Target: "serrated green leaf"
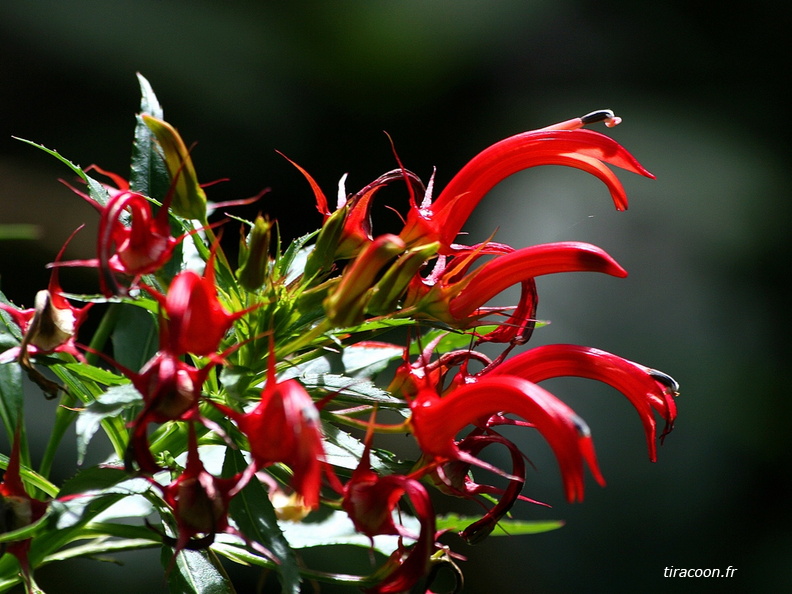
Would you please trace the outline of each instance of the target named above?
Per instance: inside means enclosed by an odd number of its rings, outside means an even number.
[[[156,151],[153,134],[140,116],[147,114],[159,119],[163,119],[163,112],[158,100],[149,82],[142,75],[138,74],[138,79],[141,89],[140,113],[136,118],[129,183],[131,190],[162,201],[170,185],[170,178],[164,161]]]
[[[336,393],[336,400],[359,404],[368,404],[391,408],[406,407],[406,403],[402,400],[393,396],[388,392],[378,387],[368,380],[351,378],[344,375],[308,373],[299,377],[299,381],[308,389],[320,389]]]
[[[141,105],[140,103],[141,112],[146,113],[161,119],[163,118],[163,111],[150,83],[141,73],[136,73],[141,90]]]
[[[50,149],[40,144],[22,138],[14,137],[18,140],[35,147],[53,156],[64,164],[69,168],[85,182],[88,188],[89,197],[96,201],[99,205],[105,205],[109,198],[109,194],[103,185],[91,177],[86,174],[82,168],[59,154],[56,150]]]
[[[214,553],[206,550],[197,551],[184,549],[178,555],[172,564],[172,550],[168,547],[163,547],[161,561],[166,569],[171,569],[168,573],[168,586],[170,594],[234,594],[235,590],[231,582]]]
[[[295,554],[282,532],[266,491],[260,482],[253,479],[230,501],[229,512],[243,534],[249,539],[262,545],[279,561],[277,569],[283,592],[287,594],[299,594],[301,580]],[[244,470],[248,466],[239,450],[227,448],[223,471],[224,476],[232,476]]]
[[[365,448],[362,442],[348,433],[331,424],[327,423],[323,426],[325,457],[326,461],[336,467],[351,470],[357,468]],[[370,460],[371,468],[381,474],[408,474],[413,463],[397,460],[394,455],[386,451],[373,448],[370,451]]]
[[[93,466],[79,471],[76,475],[65,482],[60,491],[59,496],[63,497],[91,492],[99,492],[106,491],[129,479],[129,475],[124,469],[105,466]]]
[[[560,520],[536,521],[527,521],[508,519],[501,519],[490,536],[501,536],[516,535],[537,534],[558,529],[564,526],[564,521]],[[465,527],[479,519],[476,517],[467,517],[454,514],[450,514],[443,516],[438,516],[436,519],[437,530],[463,531]]]

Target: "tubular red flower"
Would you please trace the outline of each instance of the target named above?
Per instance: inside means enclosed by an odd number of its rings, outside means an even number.
[[[459,535],[470,544],[477,544],[482,541],[493,531],[500,520],[511,508],[519,498],[534,503],[538,502],[520,496],[525,477],[525,459],[515,444],[502,436],[489,430],[476,429],[458,443],[457,447],[471,456],[477,456],[481,450],[492,444],[501,444],[507,447],[512,461],[511,477],[505,490],[488,485],[484,485],[474,482],[469,472],[471,464],[469,462],[453,461],[437,467],[434,472],[437,478],[436,483],[440,490],[458,497],[472,498],[481,493],[500,495],[500,498],[494,506],[487,511],[483,517],[467,526]]]
[[[240,413],[218,403],[213,403],[235,421],[238,427],[248,438],[254,463],[260,468],[277,463],[284,463],[293,471],[292,488],[302,496],[306,507],[312,510],[319,506],[323,467],[333,483],[338,481],[326,466],[319,415],[311,397],[299,382],[292,379],[277,383],[272,373],[262,392],[259,404],[250,413]]]
[[[659,380],[654,370],[602,350],[588,347],[566,344],[556,344],[536,347],[504,361],[487,372],[485,376],[517,376],[533,382],[540,382],[546,379],[563,376],[577,376],[601,381],[610,385],[622,393],[628,398],[639,414],[644,427],[651,461],[656,461],[656,423],[653,413],[653,408],[664,418],[666,425],[662,438],[672,430],[676,415],[675,392],[664,382]]]
[[[372,200],[376,193],[392,181],[403,180],[408,184],[408,189],[412,192],[414,188],[424,191],[423,185],[419,177],[413,173],[404,169],[394,169],[382,175],[354,194],[347,196],[344,189],[345,174],[339,183],[339,193],[335,213],[342,209],[347,211],[337,246],[333,246],[336,255],[339,259],[352,258],[362,249],[373,240],[370,212]],[[314,193],[317,209],[323,217],[325,224],[332,215],[328,201],[320,186],[310,174],[302,167],[281,153],[306,179]]]
[[[407,297],[426,313],[449,323],[466,326],[467,322],[477,320],[488,311],[479,311],[488,300],[512,285],[529,281],[538,276],[555,273],[584,271],[601,272],[618,277],[624,277],[628,274],[612,257],[598,247],[583,242],[558,242],[527,247],[499,255],[458,280],[460,267],[451,267],[450,272],[435,280],[436,284],[427,290],[424,286]],[[509,322],[514,325],[527,324],[535,313],[536,297],[532,286],[528,285],[523,292],[517,314],[528,316],[520,321],[513,315]]]
[[[133,384],[143,397],[144,407],[132,424],[132,433],[129,444],[128,455],[139,467],[142,472],[154,473],[162,469],[154,459],[149,447],[147,432],[149,424],[171,421],[201,420],[198,407],[203,383],[215,362],[200,369],[194,368],[170,353],[159,351],[137,374],[122,368],[123,372],[130,378]]]
[[[20,470],[20,435],[17,427],[7,467],[0,485],[0,508],[3,514],[2,518],[3,522],[0,532],[11,532],[22,528],[40,519],[46,511],[48,503],[32,498],[27,492],[21,479]],[[30,578],[30,569],[28,559],[28,552],[31,540],[29,538],[0,545],[0,555],[6,551],[15,556],[19,563],[24,579],[29,582]]]
[[[485,464],[460,450],[453,437],[464,427],[470,425],[484,426],[489,418],[499,413],[514,414],[533,424],[545,438],[555,454],[561,470],[566,498],[571,502],[582,500],[584,491],[583,468],[584,459],[599,484],[605,483],[599,470],[588,426],[569,407],[549,392],[529,381],[514,376],[485,376],[476,382],[458,387],[440,398],[431,387],[420,390],[410,405],[412,416],[410,422],[422,451],[438,464],[455,460],[461,460],[480,465]]]
[[[538,165],[562,165],[577,168],[592,174],[605,183],[618,210],[627,209],[627,199],[622,185],[615,175],[604,163],[610,164],[647,177],[654,178],[637,160],[615,141],[597,132],[575,129],[555,129],[552,127],[516,135],[498,142],[481,152],[463,167],[440,194],[433,204],[412,205],[402,237],[409,244],[440,240],[444,247],[448,248],[484,195],[503,179],[521,170]],[[575,126],[583,125],[584,120],[575,121]]]
[[[166,316],[161,326],[162,332],[161,345],[173,355],[181,355],[189,353],[200,356],[209,356],[217,351],[222,340],[235,321],[257,307],[258,305],[233,313],[227,312],[218,299],[214,268],[214,254],[207,261],[203,277],[189,270],[177,274],[171,282],[166,296],[146,285],[141,286],[159,302]]]
[[[76,193],[84,198],[101,213],[97,243],[97,258],[54,263],[50,266],[85,266],[98,268],[100,273],[100,288],[103,295],[127,294],[129,288],[120,285],[116,275],[122,275],[132,278],[132,286],[145,274],[156,272],[169,261],[176,246],[185,236],[174,238],[171,234],[168,216],[168,208],[172,193],[169,193],[156,215],[152,214],[150,202],[141,194],[125,190],[113,193],[105,205],[99,204],[82,192],[72,188]]]
[[[199,456],[194,427],[190,424],[186,468],[172,483],[162,487],[152,479],[152,483],[162,490],[164,500],[172,509],[177,525],[177,537],[174,543],[174,557],[185,548],[195,549],[208,547],[214,540],[215,534],[229,530],[228,509],[231,498],[241,487],[241,474],[225,479],[216,477],[207,472]]]
[[[401,544],[387,562],[375,575],[379,580],[376,586],[365,591],[372,593],[398,593],[407,591],[428,573],[435,537],[435,516],[428,493],[422,484],[416,479],[402,475],[381,476],[371,470],[369,445],[367,444],[358,466],[345,486],[342,506],[349,516],[357,531],[371,538],[385,534],[411,537],[416,539],[416,543],[407,551]],[[394,523],[394,514],[401,498],[406,495],[420,524],[420,535],[412,535],[402,526]]]

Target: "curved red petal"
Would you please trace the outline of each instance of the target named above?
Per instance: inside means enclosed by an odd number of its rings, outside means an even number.
[[[474,383],[461,386],[442,398],[437,397],[432,390],[423,389],[411,404],[412,416],[411,423],[420,446],[425,453],[442,461],[459,459],[461,454],[454,440],[455,435],[465,426],[485,423],[491,416],[501,412],[514,414],[534,424],[552,448],[560,467],[566,496],[569,501],[582,501],[584,491],[583,468],[585,460],[597,481],[605,484],[598,467],[588,426],[568,406],[553,395],[532,382],[513,376],[488,376]]]
[[[450,301],[449,310],[453,318],[460,319],[468,316],[503,290],[517,283],[539,276],[553,273],[582,271],[601,272],[618,277],[624,277],[628,274],[616,261],[603,250],[590,244],[581,242],[558,242],[527,247],[496,257],[471,273],[469,281],[459,294]]]
[[[611,353],[595,348],[566,344],[556,344],[536,347],[512,357],[491,370],[487,375],[504,375],[521,377],[533,382],[539,382],[553,377],[574,376],[597,380],[606,383],[622,393],[628,399],[639,414],[645,430],[650,459],[656,462],[656,423],[652,409],[658,410],[665,420],[668,426],[672,426],[676,415],[673,398],[663,386],[651,374],[647,368]]]

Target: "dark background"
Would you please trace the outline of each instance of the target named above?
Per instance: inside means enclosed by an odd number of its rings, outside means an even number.
[[[608,488],[590,483],[584,504],[565,505],[553,461],[540,443],[525,442],[539,470],[530,476],[525,493],[555,504],[551,511],[521,503],[514,509],[518,518],[566,518],[564,529],[539,536],[491,539],[477,548],[457,547],[466,557],[467,592],[777,592],[792,589],[790,518],[788,329],[790,197],[785,185],[789,160],[788,55],[789,5],[762,0],[732,9],[713,3],[520,0],[284,3],[137,0],[3,3],[0,17],[0,223],[35,223],[41,227],[39,240],[0,242],[0,287],[13,301],[27,306],[49,278],[44,266],[80,222],[95,224],[95,212],[56,181],[70,172],[49,156],[11,138],[12,134],[42,143],[85,167],[91,163],[126,174],[139,95],[135,71],[149,78],[170,120],[195,147],[193,154],[200,180],[231,179],[208,190],[213,201],[247,197],[271,187],[260,207],[279,220],[285,238],[316,228],[320,221],[304,179],[273,150],[278,149],[308,169],[332,197],[340,175],[349,172],[347,188],[354,191],[395,165],[385,130],[406,166],[427,179],[436,165],[438,189],[477,151],[508,135],[604,108],[613,108],[625,123],[609,132],[658,176],[656,182],[621,173],[632,202],[628,213],[615,213],[602,184],[580,172],[544,167],[519,174],[500,185],[483,203],[467,229],[482,239],[499,227],[498,240],[518,246],[568,239],[590,241],[609,251],[631,274],[624,280],[577,274],[539,279],[540,317],[553,323],[536,332],[535,342],[571,342],[603,348],[672,374],[682,385],[679,422],[653,466],[647,462],[640,424],[626,400],[592,382],[560,382],[548,386],[569,401],[591,425]],[[157,556],[129,555],[126,567],[80,561],[40,575],[47,592],[165,592]],[[664,568],[723,568],[738,567],[736,578],[664,579]],[[62,274],[66,290],[90,290],[95,277],[75,270]],[[67,257],[90,257],[93,241],[88,229],[71,246]],[[74,471],[73,452],[65,452],[61,470],[66,477]],[[52,403],[30,402],[42,412]]]

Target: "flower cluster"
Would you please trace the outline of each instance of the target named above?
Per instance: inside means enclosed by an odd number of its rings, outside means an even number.
[[[624,395],[636,409],[645,430],[650,460],[656,460],[656,443],[674,427],[678,385],[666,374],[601,350],[573,345],[543,346],[517,352],[536,329],[537,276],[582,270],[624,277],[627,272],[604,250],[583,242],[563,242],[517,248],[490,240],[472,245],[457,243],[467,220],[490,189],[507,176],[534,165],[565,165],[589,172],[605,183],[618,210],[628,207],[623,187],[607,164],[652,177],[622,146],[585,125],[619,121],[607,110],[502,140],[476,155],[435,198],[432,178],[427,184],[401,165],[351,195],[341,182],[335,209],[311,174],[293,162],[307,180],[323,220],[319,230],[282,247],[276,223],[263,216],[242,223],[238,263],[232,266],[207,216],[219,206],[208,202],[183,139],[166,120],[149,84],[141,77],[142,97],[129,180],[95,167],[82,169],[49,150],[76,173],[80,186],[69,186],[100,214],[96,258],[52,262],[50,285],[38,294],[33,310],[0,303],[11,346],[0,357],[2,364],[15,364],[64,406],[40,470],[26,469],[30,496],[20,475],[20,430],[14,427],[14,449],[0,491],[1,502],[14,518],[0,538],[18,559],[28,588],[33,590],[32,571],[65,543],[92,537],[97,545],[82,547],[81,554],[143,546],[172,548],[166,576],[200,571],[201,580],[225,580],[214,556],[201,555],[208,547],[231,560],[276,569],[284,591],[298,592],[302,578],[348,583],[372,592],[403,592],[429,588],[440,566],[459,572],[448,540],[455,532],[466,544],[478,543],[504,525],[517,534],[527,523],[509,519],[509,511],[522,495],[527,470],[521,448],[500,430],[506,425],[539,432],[557,457],[567,501],[583,500],[586,468],[603,485],[588,425],[564,402],[537,384],[552,377],[577,376],[606,382]],[[84,470],[60,489],[46,478],[64,426],[76,420],[80,457],[98,426],[106,432],[116,452],[106,464]],[[301,547],[361,543],[385,555],[369,576],[350,576],[340,571],[305,568],[295,557]],[[376,234],[369,211],[377,192],[389,183],[405,185],[404,226],[399,233]],[[131,495],[146,501],[139,530],[93,519],[97,513]],[[436,513],[432,492],[491,503],[480,517],[445,519]],[[79,296],[63,292],[58,271],[74,265],[98,268],[98,293]],[[377,447],[377,435],[395,432],[411,434],[420,454],[413,460]],[[76,340],[89,311],[104,315],[89,345]],[[520,286],[519,302],[508,308],[487,306],[491,299],[511,286]],[[512,463],[498,469],[480,457],[488,446],[504,447]],[[504,477],[505,488],[479,482],[481,469]],[[22,419],[21,405],[3,390],[6,409],[16,402],[15,419]],[[63,538],[31,542],[31,537],[69,531]],[[316,541],[306,545],[298,527],[307,526]],[[103,183],[88,175],[95,170],[113,183]],[[500,353],[495,357],[480,350],[485,343]],[[190,563],[178,563],[180,555],[198,554]],[[223,452],[221,465],[210,461],[216,451]],[[49,513],[52,522],[35,522]]]

